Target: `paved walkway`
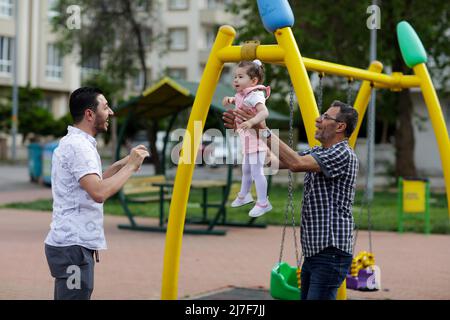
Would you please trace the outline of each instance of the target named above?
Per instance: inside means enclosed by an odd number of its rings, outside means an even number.
[[[281,228],[272,226],[266,229],[228,228],[227,236],[184,235],[181,255],[178,291],[180,299],[196,298],[232,287],[268,289],[270,270],[278,259],[281,233]],[[364,292],[348,291],[349,299],[450,299],[450,237],[445,235],[400,234],[385,232],[373,232],[373,249],[382,273],[382,290],[375,292]],[[117,224],[127,222],[125,217],[105,216],[105,228],[109,249],[100,254],[101,261],[96,267],[95,288],[92,299],[160,299],[165,239],[165,234],[118,230]],[[43,250],[43,244],[51,219],[51,213],[6,209],[0,209],[0,259],[2,267],[0,274],[0,299],[52,299],[53,281],[50,277]],[[295,262],[292,236],[288,233],[285,254],[289,263]],[[358,237],[357,251],[368,249],[368,232],[360,231]],[[157,224],[156,219],[140,218],[140,223]]]
[[[248,292],[259,292],[269,287],[270,270],[277,261],[279,254],[281,227],[270,227],[266,229],[227,228],[227,236],[184,235],[181,255],[178,291],[179,299],[186,299],[204,297],[217,292],[224,292],[235,287],[253,289]],[[364,292],[348,291],[349,299],[450,299],[450,235],[401,234],[384,232],[373,232],[373,248],[377,264],[381,269],[382,290],[375,292]],[[109,249],[101,253],[101,261],[96,267],[95,289],[92,299],[160,299],[165,239],[165,234],[127,231],[117,229],[118,224],[127,222],[126,218],[106,215],[105,220],[105,231]],[[0,275],[0,299],[51,299],[53,294],[53,280],[50,276],[43,249],[43,242],[51,221],[51,213],[8,209],[0,209],[0,261],[2,268]],[[21,201],[31,201],[43,198],[51,198],[50,188],[29,182],[27,167],[0,166],[0,204]],[[288,233],[285,256],[292,265],[295,260],[292,235]],[[368,233],[360,230],[356,251],[368,249]],[[140,223],[157,225],[157,219],[139,218]],[[203,174],[200,169],[197,174]]]

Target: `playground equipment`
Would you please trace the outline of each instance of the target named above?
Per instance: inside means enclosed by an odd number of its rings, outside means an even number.
[[[166,158],[168,149],[170,132],[175,127],[175,123],[180,117],[180,113],[191,105],[194,100],[199,83],[165,77],[144,91],[141,96],[135,97],[119,105],[114,111],[117,116],[122,116],[126,119],[120,129],[116,150],[116,159],[120,159],[120,151],[124,141],[126,128],[134,118],[149,118],[155,120],[170,118],[164,136],[162,155],[162,173],[158,175],[133,177],[124,186],[118,195],[120,203],[129,221],[127,224],[120,224],[118,228],[125,229],[155,232],[166,232],[166,214],[163,204],[171,198],[170,191],[174,182],[167,177],[167,163]],[[227,162],[227,172],[223,179],[211,180],[197,180],[191,185],[191,189],[197,189],[202,195],[202,200],[200,204],[203,216],[199,219],[193,218],[185,224],[197,224],[194,228],[185,227],[184,233],[195,234],[225,235],[227,230],[219,230],[215,226],[226,226],[264,228],[265,224],[257,223],[254,218],[249,218],[248,222],[240,222],[229,220],[227,216],[226,203],[231,192],[232,184],[232,164]],[[159,225],[143,225],[136,220],[130,203],[151,203],[154,202],[159,203]],[[234,90],[227,86],[218,85],[212,101],[209,116],[216,118],[220,128],[220,132],[228,139],[221,118],[222,113],[227,109],[220,104],[223,96],[234,94]],[[268,120],[276,125],[284,123],[290,118],[271,110]],[[221,192],[222,196],[217,202],[207,198],[210,189]],[[227,141],[227,153],[231,152],[230,147],[232,143]],[[216,211],[212,217],[207,217],[212,211]],[[269,176],[269,191],[271,181]],[[202,229],[201,225],[206,225]]]
[[[430,224],[429,201],[430,188],[428,179],[412,178],[399,178],[398,185],[398,204],[397,208],[398,214],[398,232],[403,233],[403,222],[407,216],[412,219],[423,218],[425,226],[424,230],[425,234],[430,234]]]
[[[364,201],[366,201],[368,216],[368,225],[369,251],[361,251],[353,258],[351,267],[346,277],[346,288],[355,290],[368,291],[375,291],[381,289],[381,269],[375,265],[375,258],[372,249],[371,205],[369,200],[368,202],[367,192],[366,188],[366,193],[361,203],[360,216],[361,217]],[[357,226],[354,238],[354,243],[353,247],[355,248],[359,229]]]
[[[289,169],[288,174],[288,199],[285,211],[285,219],[282,231],[282,238],[280,248],[280,253],[278,262],[271,271],[270,288],[270,293],[273,298],[287,300],[297,300],[301,299],[301,275],[302,255],[299,256],[299,252],[296,229],[295,213],[293,201],[293,178],[292,173]],[[287,263],[283,261],[283,253],[285,236],[289,215],[291,218],[297,266],[291,266]],[[293,89],[291,83],[290,98],[290,104],[289,102],[290,111],[289,134],[288,145],[293,149],[293,118],[294,108]],[[322,83],[323,75],[319,73],[319,83],[317,95],[318,102],[318,106],[321,110],[323,98],[323,88]],[[342,300],[346,299],[346,285],[345,280],[337,292],[337,299]],[[347,93],[348,100],[351,96],[351,86],[349,86]]]
[[[366,70],[309,58],[302,57],[291,29],[294,22],[293,16],[287,0],[257,0],[262,20],[267,30],[274,33],[277,45],[261,45],[250,47],[232,45],[236,32],[230,25],[220,27],[202,76],[187,127],[187,131],[193,139],[183,141],[182,152],[196,154],[201,140],[201,135],[194,136],[194,122],[199,121],[204,125],[210,104],[223,67],[226,62],[258,59],[265,63],[272,63],[286,66],[296,95],[310,146],[319,145],[314,136],[316,119],[319,113],[307,71],[314,71],[357,79],[362,81],[354,106],[359,115],[358,125],[350,139],[350,145],[354,146],[369,101],[372,88],[386,88],[397,91],[407,88],[417,87],[421,88],[429,113],[439,148],[447,191],[447,199],[450,204],[450,141],[439,101],[426,66],[427,56],[422,44],[412,27],[404,20],[397,25],[397,31],[401,52],[406,64],[413,69],[415,75],[404,75],[400,73],[382,74],[383,64],[374,60]],[[195,163],[180,163],[177,171],[170,209],[165,248],[161,295],[162,299],[177,299],[179,265],[183,231],[190,186]]]
[[[381,276],[379,267],[375,265],[375,259],[373,254],[369,252],[363,251],[353,258],[350,273],[346,278],[347,284],[347,288],[357,290],[368,291],[381,290]]]
[[[277,299],[292,300],[299,300],[301,297],[301,254],[299,257],[298,243],[296,230],[295,213],[293,198],[293,174],[289,169],[288,174],[288,199],[285,210],[285,219],[282,231],[282,236],[280,248],[280,253],[278,262],[272,270],[271,272],[270,291],[272,297]],[[291,218],[296,260],[297,266],[291,266],[285,262],[282,262],[286,228],[288,224],[289,214]],[[293,149],[293,118],[294,108],[293,89],[291,84],[290,97],[290,105],[289,137],[288,145]]]
[[[300,278],[301,270],[296,266],[290,266],[287,262],[282,262],[275,265],[271,272],[270,289],[270,293],[272,297],[276,299],[289,300],[299,300],[301,295],[301,285]]]

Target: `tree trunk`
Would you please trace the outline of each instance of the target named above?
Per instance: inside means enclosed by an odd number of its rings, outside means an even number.
[[[398,93],[398,111],[397,128],[395,134],[396,160],[395,167],[396,177],[413,177],[417,175],[414,157],[415,142],[413,125],[412,124],[412,119],[413,107],[409,90],[404,90]]]
[[[417,175],[414,156],[415,144],[414,130],[412,122],[413,108],[409,88],[396,93],[395,105],[393,106],[397,112],[396,130],[394,135],[395,139],[396,156],[395,165],[395,174],[396,178],[400,177],[415,176]],[[401,52],[395,37],[391,39],[396,46],[395,56],[392,63],[392,70],[406,74],[411,71],[406,66],[401,55]],[[401,7],[399,14],[406,19],[411,13],[409,9],[412,4],[412,0],[406,0],[405,4]],[[388,19],[387,24],[384,28],[388,30],[396,30],[396,22],[392,19]],[[393,6],[387,6],[389,11],[385,13],[389,16],[394,16],[395,11]]]
[[[125,9],[129,16],[129,20],[132,26],[133,31],[135,36],[137,40],[138,48],[138,57],[141,69],[144,79],[143,83],[142,92],[146,89],[148,80],[147,78],[146,53],[144,43],[142,38],[143,34],[142,31],[142,27],[139,23],[135,17],[130,0],[124,1]],[[162,169],[161,162],[157,149],[156,144],[157,138],[157,134],[159,127],[157,119],[150,119],[149,124],[147,128],[147,135],[150,147],[151,158],[152,158],[156,174],[162,173]]]

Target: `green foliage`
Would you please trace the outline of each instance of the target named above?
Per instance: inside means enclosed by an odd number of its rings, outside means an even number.
[[[127,80],[136,76],[140,70],[147,70],[144,57],[150,51],[152,46],[161,39],[161,35],[153,35],[150,21],[157,19],[155,7],[159,4],[153,1],[147,0],[134,1],[130,0],[79,0],[75,3],[81,8],[81,27],[77,29],[71,29],[67,27],[67,23],[72,16],[66,11],[69,6],[74,4],[72,0],[58,0],[55,5],[54,10],[60,13],[52,19],[51,23],[53,30],[58,36],[57,44],[64,53],[70,53],[76,48],[80,48],[80,61],[92,57],[101,57],[101,72],[123,89]]]
[[[73,4],[73,0],[57,0],[54,10],[61,13],[52,20],[53,31],[58,35],[57,45],[66,53],[71,52],[80,47],[79,54],[81,60],[93,58],[100,58],[101,62],[100,71],[104,78],[95,80],[99,87],[103,89],[103,84],[108,90],[114,87],[122,90],[109,90],[115,97],[112,101],[117,101],[121,91],[125,89],[127,80],[134,80],[137,75],[143,75],[141,92],[145,90],[149,83],[148,76],[147,57],[151,51],[160,55],[167,49],[164,32],[153,34],[153,27],[162,24],[159,13],[163,2],[147,0],[78,0],[77,4],[81,10],[81,24],[79,29],[71,29],[67,27],[67,23],[72,17],[68,15],[66,9]],[[151,152],[158,160],[155,139],[158,124],[154,121],[144,124],[151,134],[149,136]],[[160,169],[158,161],[154,161],[157,173]],[[104,140],[109,141],[109,133]],[[114,96],[106,96],[111,100]]]
[[[114,107],[113,102],[118,100],[122,96],[123,92],[123,88],[121,82],[115,79],[110,77],[104,73],[97,73],[83,81],[82,85],[87,86],[100,88],[109,101],[111,106]]]
[[[27,139],[32,133],[36,136],[42,136],[53,135],[57,136],[61,135],[62,130],[60,128],[61,124],[60,120],[55,120],[51,112],[43,107],[43,100],[44,96],[41,89],[31,88],[28,84],[27,87],[20,87],[18,94],[18,103],[19,107],[18,116],[18,129],[19,133],[23,134],[23,140]],[[2,119],[0,122],[0,131],[7,132],[11,131],[12,94],[10,90],[9,92],[5,94],[6,98],[0,101],[0,118]],[[66,126],[63,131],[65,135]]]
[[[69,114],[71,113],[67,113],[66,115],[56,120],[53,126],[52,134],[56,137],[61,137],[66,135],[67,133],[67,128],[68,126],[73,124],[73,120],[71,115]]]
[[[366,25],[366,21],[369,16],[365,11],[371,2],[344,0],[337,5],[327,0],[291,0],[290,2],[295,18],[295,23],[292,29],[300,51],[303,56],[366,69],[369,64],[370,31]],[[393,1],[379,1],[379,6],[381,10],[381,29],[377,30],[378,40],[378,60],[382,62],[385,67],[392,67],[394,71],[411,73],[402,60],[397,41],[396,31],[396,24],[402,20],[407,20],[415,29],[422,41],[428,53],[437,64],[429,69],[433,77],[443,82],[447,81],[450,73],[443,73],[442,69],[450,67],[450,35],[448,31],[450,10],[450,2],[435,0],[417,1],[395,0]],[[244,24],[237,29],[237,42],[254,39],[260,40],[262,44],[271,44],[276,43],[274,36],[265,30],[259,16],[256,0],[243,0],[232,3],[229,8],[231,12],[243,14]],[[397,113],[398,97],[387,90],[379,90],[377,97],[377,116],[379,120],[394,124]],[[284,97],[288,90],[289,77],[284,67],[266,65],[268,83],[273,87],[273,91],[279,93]],[[339,80],[333,77],[335,88],[344,91],[346,87],[346,79]],[[331,88],[324,88],[324,105],[329,104],[333,98],[325,92]],[[279,112],[287,113],[282,101],[274,104]],[[447,86],[442,90],[450,91]]]
[[[370,208],[370,222],[371,230],[386,231],[397,231],[397,192],[375,192],[375,196]],[[432,193],[430,199],[430,211],[431,233],[438,234],[450,234],[446,196],[442,194],[436,194]],[[272,225],[283,225],[285,221],[285,210],[287,198],[287,185],[274,185],[270,191],[270,200],[274,209],[269,213],[258,219],[258,222],[266,223]],[[364,191],[357,191],[353,211],[355,223],[359,230],[367,230],[369,226],[368,207],[363,203]],[[141,204],[129,203],[130,210],[138,216],[149,217],[159,217],[159,203],[151,203]],[[190,193],[187,214],[186,218],[201,217],[203,209],[199,205],[202,200],[202,194],[200,190],[193,189]],[[16,203],[5,205],[10,208],[48,211],[52,210],[52,200],[38,200],[30,203]],[[234,221],[247,222],[250,205],[237,208],[232,208],[227,205],[227,220]],[[105,214],[124,216],[124,211],[117,199],[109,199],[105,204],[104,210]],[[405,222],[405,232],[424,233],[424,224],[423,220]],[[299,221],[300,203],[302,197],[301,186],[294,187],[294,206],[296,214],[295,218],[298,226]],[[221,193],[215,190],[211,190],[208,195],[208,201],[218,203],[221,199]],[[213,217],[216,211],[209,208],[209,217]],[[291,217],[288,217],[288,227],[291,226]],[[166,202],[165,207],[167,214],[168,206]]]
[[[292,30],[302,56],[365,69],[369,66],[370,29],[366,26],[370,15],[366,11],[371,2],[344,0],[332,3],[328,0],[290,0],[290,4],[294,13],[295,23]],[[450,94],[450,45],[449,21],[450,15],[450,2],[437,0],[412,1],[406,0],[379,0],[378,4],[381,15],[381,29],[377,30],[377,60],[383,62],[385,73],[398,72],[409,75],[411,71],[404,62],[397,42],[396,25],[404,19],[411,24],[419,36],[428,54],[429,61],[428,66],[440,96],[443,97]],[[413,125],[413,107],[411,98],[406,91],[393,93],[388,90],[377,90],[377,108],[376,133],[378,134],[377,141],[387,142],[392,135],[395,139],[396,153],[395,176],[416,176],[417,172],[413,156],[415,143]],[[230,11],[242,14],[244,23],[237,30],[238,42],[245,40],[260,40],[263,45],[276,43],[274,35],[264,30],[257,8],[257,2],[252,0],[235,1],[230,6]],[[270,102],[277,110],[286,114],[286,107],[282,107],[284,98],[289,90],[289,77],[284,67],[267,65],[267,83],[272,86],[273,92],[280,93],[279,103],[274,102],[277,96],[273,95]],[[324,89],[324,107],[337,97],[327,94],[331,87],[345,92],[347,79],[326,75]],[[361,128],[360,135],[365,135],[365,128]],[[305,133],[298,138],[306,139]]]
[[[0,101],[0,132],[7,132],[10,130],[11,126],[11,119],[12,111],[11,104],[7,102]]]

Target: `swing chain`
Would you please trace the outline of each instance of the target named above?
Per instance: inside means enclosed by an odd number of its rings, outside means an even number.
[[[289,212],[291,215],[292,223],[296,257],[297,267],[300,268],[301,264],[301,260],[299,259],[298,248],[297,236],[296,232],[295,213],[293,201],[293,175],[292,171],[288,170],[288,201],[286,205],[285,214],[285,222],[283,226],[281,246],[280,250],[279,263],[281,263],[283,254],[285,237],[286,229],[288,222],[288,218]],[[292,83],[290,85],[290,110],[289,133],[288,144],[293,150],[293,132],[294,106],[293,108],[294,100],[294,91]]]
[[[372,242],[372,235],[371,231],[372,231],[371,208],[371,202],[368,195],[368,190],[366,187],[363,196],[361,200],[361,204],[358,221],[355,225],[355,233],[353,245],[354,249],[356,246],[359,230],[358,223],[362,222],[362,217],[364,209],[368,210],[367,211],[367,219],[368,225],[367,225],[369,245],[369,252],[373,253]],[[374,137],[374,126],[371,122],[371,118],[369,116],[368,121],[368,137]],[[367,160],[371,157],[371,148],[368,148]],[[374,84],[372,81],[370,84],[371,89],[374,90]],[[368,141],[369,144],[369,138]],[[365,178],[368,179],[368,177]],[[371,97],[372,99],[372,94]]]
[[[365,198],[367,205],[367,215],[368,229],[369,245],[369,249],[371,253],[373,253],[372,248],[372,236],[371,232],[372,228],[371,213],[371,205],[372,199],[369,199],[369,195],[368,188],[366,188]],[[375,119],[369,116],[367,117],[368,121],[367,125],[368,127],[368,138],[366,143],[370,145],[372,138],[374,142],[375,136]],[[372,157],[372,148],[368,145],[367,148],[368,152],[367,157],[367,169],[369,166],[369,162]],[[375,102],[371,100],[375,97],[375,91],[373,82],[371,82],[371,98],[369,102],[371,104]],[[368,184],[369,175],[366,175],[367,183]]]
[[[319,79],[317,103],[319,111],[320,112],[322,112],[323,98],[323,83],[324,73],[322,72],[318,73]]]

